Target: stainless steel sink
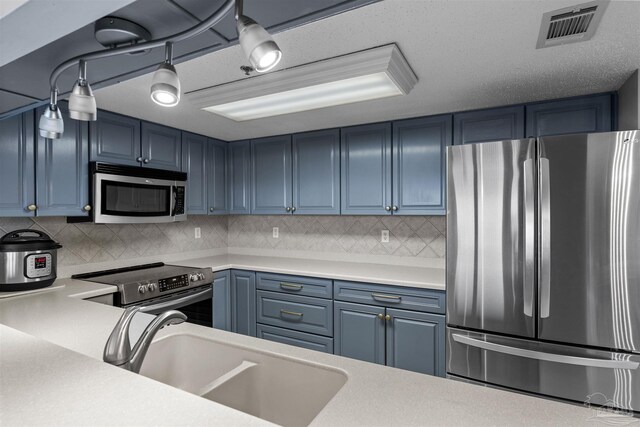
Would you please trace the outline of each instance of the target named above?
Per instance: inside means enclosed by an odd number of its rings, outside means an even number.
[[[162,338],[151,345],[141,369],[140,374],[216,402],[283,426],[297,426],[308,425],[348,380],[346,374],[340,370],[308,362],[304,362],[234,346],[188,334],[176,334]]]

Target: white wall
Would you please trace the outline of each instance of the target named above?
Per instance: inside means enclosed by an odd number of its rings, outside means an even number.
[[[619,130],[633,130],[640,129],[640,87],[639,82],[640,78],[639,74],[639,70],[636,70],[619,89],[618,94],[618,126]]]

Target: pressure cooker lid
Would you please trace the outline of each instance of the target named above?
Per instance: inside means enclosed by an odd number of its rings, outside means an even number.
[[[0,239],[0,252],[17,252],[28,251],[47,250],[58,249],[62,247],[60,244],[52,240],[49,235],[41,231],[32,229],[22,229],[9,232]]]

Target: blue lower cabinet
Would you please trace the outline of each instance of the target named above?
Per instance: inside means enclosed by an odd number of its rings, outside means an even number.
[[[393,309],[388,308],[385,313],[389,316],[386,322],[386,364],[393,367],[438,376],[445,377],[445,316],[432,314]]]
[[[223,271],[214,273],[213,290],[213,328],[229,331],[232,331],[232,314],[231,291],[231,279],[230,270]]]
[[[231,322],[231,331],[238,333],[251,336],[256,336],[256,279],[255,272],[240,270],[232,270],[230,275],[231,279],[231,307],[232,311]]]
[[[608,132],[613,130],[612,104],[613,98],[611,94],[606,94],[595,96],[589,96],[530,104],[526,106],[526,137],[534,137],[578,133]]]
[[[384,365],[385,361],[385,323],[384,319],[385,309],[380,307],[340,302],[335,301],[334,306],[334,354]]]
[[[333,354],[334,350],[333,342],[332,338],[282,328],[259,324],[257,326],[257,337],[272,341],[304,348],[317,351]]]
[[[453,145],[459,145],[473,143],[497,141],[516,139],[521,139],[525,137],[525,105],[505,107],[458,113],[454,114],[454,124]]]
[[[207,160],[208,146],[207,138],[203,136],[186,132],[182,132],[182,171],[188,173],[187,200],[187,214],[208,214],[208,205],[207,201],[208,193],[208,178],[207,168],[208,164]]]
[[[13,217],[31,217],[35,215],[36,201],[35,197],[34,142],[34,110],[1,120],[0,121],[0,216]],[[33,210],[28,209],[32,205]]]
[[[89,141],[88,122],[72,120],[69,116],[66,102],[60,102],[58,105],[65,123],[64,135],[59,139],[52,139],[44,138],[38,135],[36,151],[36,184],[37,216],[87,216],[91,208],[89,204]],[[48,106],[44,106],[38,109],[38,117]]]

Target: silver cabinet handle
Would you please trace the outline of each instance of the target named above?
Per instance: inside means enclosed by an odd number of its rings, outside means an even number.
[[[391,206],[385,206],[385,210],[387,211],[391,211]]]
[[[371,293],[372,298],[375,299],[381,299],[388,300],[396,302],[401,302],[401,296],[390,295],[374,293]]]
[[[523,163],[524,187],[524,221],[525,225],[524,246],[524,289],[523,287],[524,314],[529,317],[533,317],[534,289],[534,271],[535,267],[534,263],[535,257],[534,250],[535,246],[534,227],[534,209],[535,205],[534,198],[534,159],[528,159]]]
[[[295,316],[299,317],[303,317],[303,313],[290,311],[288,310],[281,309],[280,312],[282,316],[282,314]]]
[[[548,318],[550,314],[550,281],[551,283],[550,246],[550,191],[549,160],[541,157],[539,161],[540,169],[540,266],[539,276],[540,284],[540,318]]]
[[[92,208],[91,205],[88,204],[83,207],[83,211],[87,212],[91,211]]]
[[[291,207],[287,207],[285,208],[286,212],[291,212]]]
[[[147,164],[151,161],[147,158],[144,158],[143,161],[144,164]]]
[[[31,205],[28,205],[26,209],[27,209],[27,210],[32,212],[37,210],[37,205],[33,204],[29,204]]]
[[[303,289],[303,285],[293,284],[292,283],[280,282],[280,287],[284,289],[294,290],[298,291]]]
[[[212,207],[210,207],[209,210],[210,212],[214,212],[214,208]]]
[[[291,207],[291,212],[295,212],[296,211],[296,207]]]
[[[398,211],[398,208],[395,204],[394,206],[393,204],[392,209],[394,212]]]
[[[588,358],[551,353],[513,347],[481,340],[458,334],[452,334],[453,340],[459,343],[466,345],[500,353],[539,360],[583,366],[616,369],[629,369],[634,370],[638,368],[639,363],[629,360],[614,360],[606,359]]]
[[[137,163],[138,162],[142,162],[143,161],[143,157],[140,156],[136,158]]]

